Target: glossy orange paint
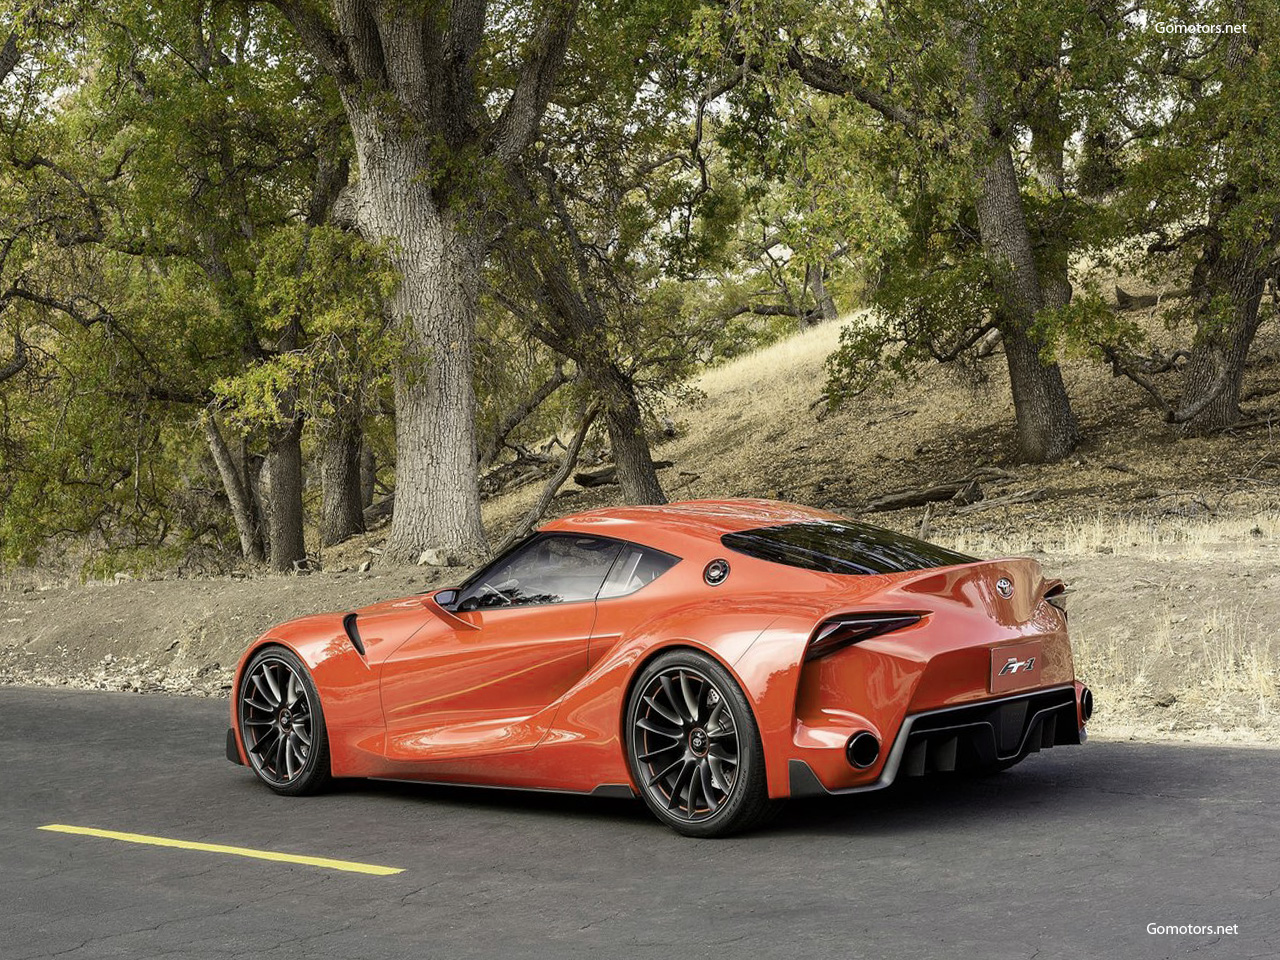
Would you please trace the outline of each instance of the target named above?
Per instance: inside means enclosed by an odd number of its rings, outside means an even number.
[[[992,653],[1034,642],[1042,658],[1033,672],[1006,678],[999,694],[1069,686],[1080,700],[1063,613],[1042,598],[1053,585],[1033,559],[1015,558],[881,575],[830,574],[786,566],[729,550],[719,540],[726,533],[793,522],[844,519],[824,511],[768,501],[733,500],[599,510],[553,521],[542,530],[605,537],[641,544],[680,558],[668,572],[629,596],[580,602],[451,613],[436,603],[438,592],[381,603],[355,612],[365,653],[358,653],[343,628],[344,612],[306,617],[270,629],[248,649],[237,670],[233,692],[248,658],[265,644],[285,645],[308,665],[318,689],[330,739],[332,773],[340,777],[378,777],[585,792],[608,786],[634,787],[624,752],[622,720],[631,682],[646,662],[668,648],[691,647],[714,657],[735,677],[752,705],[764,747],[770,796],[788,796],[790,762],[802,759],[828,791],[876,785],[906,717],[922,711],[991,699]],[[919,622],[806,662],[805,651],[817,625],[838,614],[906,611],[920,614]],[[859,770],[846,759],[845,744],[859,730],[872,731],[884,746],[874,764]],[[702,577],[708,562],[727,559],[731,574],[715,587]]]

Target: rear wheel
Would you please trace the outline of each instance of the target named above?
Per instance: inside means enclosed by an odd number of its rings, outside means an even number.
[[[659,657],[643,671],[631,690],[626,717],[626,745],[632,774],[648,806],[659,819],[683,835],[698,837],[719,837],[761,824],[777,807],[768,797],[761,740],[747,699],[729,673],[712,658],[694,651],[680,650]]]
[[[289,650],[275,646],[264,648],[249,661],[243,672],[237,696],[239,731],[252,768],[259,779],[276,792],[285,795],[301,795],[318,791],[330,781],[329,746],[319,695],[305,665]]]

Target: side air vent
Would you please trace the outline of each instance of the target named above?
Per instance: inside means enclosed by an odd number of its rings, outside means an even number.
[[[352,644],[357,651],[363,656],[365,655],[365,648],[357,627],[357,614],[353,613],[349,613],[344,617],[343,622],[344,629]]]
[[[924,615],[917,613],[877,613],[873,614],[847,614],[824,621],[815,631],[810,640],[805,656],[806,661],[822,657],[855,643],[918,623]]]

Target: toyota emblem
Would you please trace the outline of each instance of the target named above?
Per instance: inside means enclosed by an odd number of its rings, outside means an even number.
[[[996,583],[996,591],[1001,597],[1007,599],[1011,597],[1013,593],[1013,583],[1008,577],[1002,577]]]

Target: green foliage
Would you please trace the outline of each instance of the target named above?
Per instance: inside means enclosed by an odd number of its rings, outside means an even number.
[[[343,402],[363,403],[389,387],[391,364],[400,347],[399,338],[386,326],[386,303],[399,281],[382,252],[349,231],[293,223],[271,232],[254,248],[257,259],[253,303],[260,318],[260,336],[268,342],[298,344],[291,349],[275,350],[233,375],[220,378],[212,387],[230,421],[245,434],[281,427],[300,409],[313,422],[327,422]],[[292,409],[283,409],[286,396]]]

